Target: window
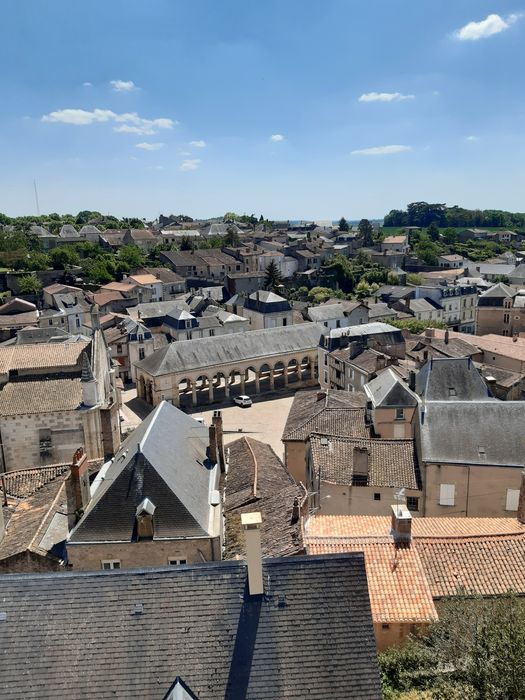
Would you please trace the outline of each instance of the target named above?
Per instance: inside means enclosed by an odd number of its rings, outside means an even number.
[[[379,493],[374,493],[374,501],[380,501],[381,499],[381,494]]]
[[[119,343],[117,345],[117,354],[122,354],[122,345],[123,344]]]
[[[324,375],[324,383],[327,384],[328,382],[328,374],[325,370]]]
[[[408,510],[414,512],[418,512],[419,508],[419,498],[417,497],[407,497],[406,501]]]
[[[440,487],[439,505],[450,506],[455,506],[455,484],[441,484]]]
[[[324,365],[327,365],[328,363],[328,356],[325,352],[324,357]]]
[[[395,420],[404,420],[404,409],[402,408],[396,408]]]
[[[503,323],[508,324],[510,320],[510,315],[509,313],[505,313],[503,316]]]
[[[120,560],[101,560],[101,568],[104,570],[108,570],[119,569],[121,568],[121,564]]]
[[[382,630],[389,630],[390,628],[390,624],[386,623],[382,623]]]
[[[139,360],[143,360],[145,357],[145,351],[143,347],[139,348]]]
[[[211,336],[215,336],[215,329],[210,329],[209,331],[209,335]]]
[[[507,489],[506,494],[506,504],[505,509],[508,511],[518,511],[519,499],[520,491],[516,489]]]
[[[183,565],[187,563],[187,560],[185,559],[168,558],[168,565]]]
[[[52,326],[52,320],[51,318],[48,322],[49,326]]]
[[[143,334],[139,334],[138,336],[138,340],[139,342],[143,342],[144,341],[144,337]]]

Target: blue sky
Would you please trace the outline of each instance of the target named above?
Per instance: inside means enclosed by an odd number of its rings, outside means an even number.
[[[211,217],[231,210],[278,218],[379,217],[414,200],[439,201],[471,207],[525,211],[525,92],[524,87],[525,3],[496,0],[270,0],[3,0],[0,10],[0,211],[13,215],[36,213],[33,186],[36,179],[42,212],[94,209],[119,215],[155,217],[161,212]]]

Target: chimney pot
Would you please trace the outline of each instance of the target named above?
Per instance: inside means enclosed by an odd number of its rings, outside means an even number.
[[[416,374],[414,370],[409,371],[409,388],[413,391],[415,391],[416,383]]]
[[[300,508],[299,499],[295,496],[293,503],[292,511],[291,524],[295,524],[298,522],[300,515]]]
[[[264,592],[262,568],[262,556],[260,527],[262,522],[261,512],[241,513],[241,524],[245,534],[246,548],[246,560],[248,571],[248,587],[250,596],[262,595]]]

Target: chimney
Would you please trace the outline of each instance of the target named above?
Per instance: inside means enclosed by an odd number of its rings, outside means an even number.
[[[139,540],[152,540],[154,535],[154,523],[153,518],[156,507],[154,503],[150,499],[146,497],[142,501],[137,507],[136,512],[137,538]]]
[[[96,330],[100,330],[100,312],[98,304],[93,304],[90,311],[91,317],[92,332],[94,333]]]
[[[89,359],[85,350],[82,354],[82,367],[81,378],[82,400],[83,405],[87,408],[91,408],[96,406],[99,404],[98,383],[94,377]]]
[[[323,391],[318,391],[316,397],[316,401],[321,401],[326,399],[327,393]]]
[[[212,424],[215,428],[216,455],[220,468],[221,473],[225,473],[225,458],[223,434],[223,424],[222,413],[219,409],[213,412]]]
[[[300,508],[299,499],[295,496],[293,503],[292,510],[291,523],[292,525],[297,523],[299,519],[300,515]]]
[[[262,557],[260,528],[262,521],[261,512],[241,513],[241,524],[245,534],[246,556],[246,560],[248,571],[248,587],[250,596],[262,595],[264,593],[262,567]]]
[[[525,525],[525,469],[523,469],[521,473],[521,483],[518,506],[517,518],[520,523]]]
[[[411,542],[411,527],[412,517],[405,504],[400,503],[391,506],[392,512],[391,528],[393,537],[395,542]]]
[[[209,427],[209,437],[208,458],[214,465],[218,463],[217,436],[216,426],[213,422]]]
[[[87,457],[82,446],[75,453],[73,457],[73,461],[70,468],[70,473],[66,481],[67,508],[68,514],[68,524],[70,531],[81,517],[90,500],[90,488],[88,464]]]
[[[444,342],[447,346],[449,342],[449,330],[447,329],[444,334]]]
[[[409,388],[413,391],[415,391],[416,385],[416,373],[413,369],[409,373]]]

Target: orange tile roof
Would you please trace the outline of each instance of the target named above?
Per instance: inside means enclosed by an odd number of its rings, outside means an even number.
[[[137,274],[135,275],[130,275],[130,279],[131,279],[140,284],[153,284],[162,282],[158,278],[151,274]]]
[[[391,520],[386,516],[327,516],[317,515],[308,520],[305,530],[305,544],[310,554],[364,551],[374,621],[410,619],[416,621],[430,612],[428,595],[435,599],[463,592],[481,595],[499,595],[511,590],[525,594],[525,526],[513,518],[413,518],[412,523],[412,545],[396,546],[390,534]]]

